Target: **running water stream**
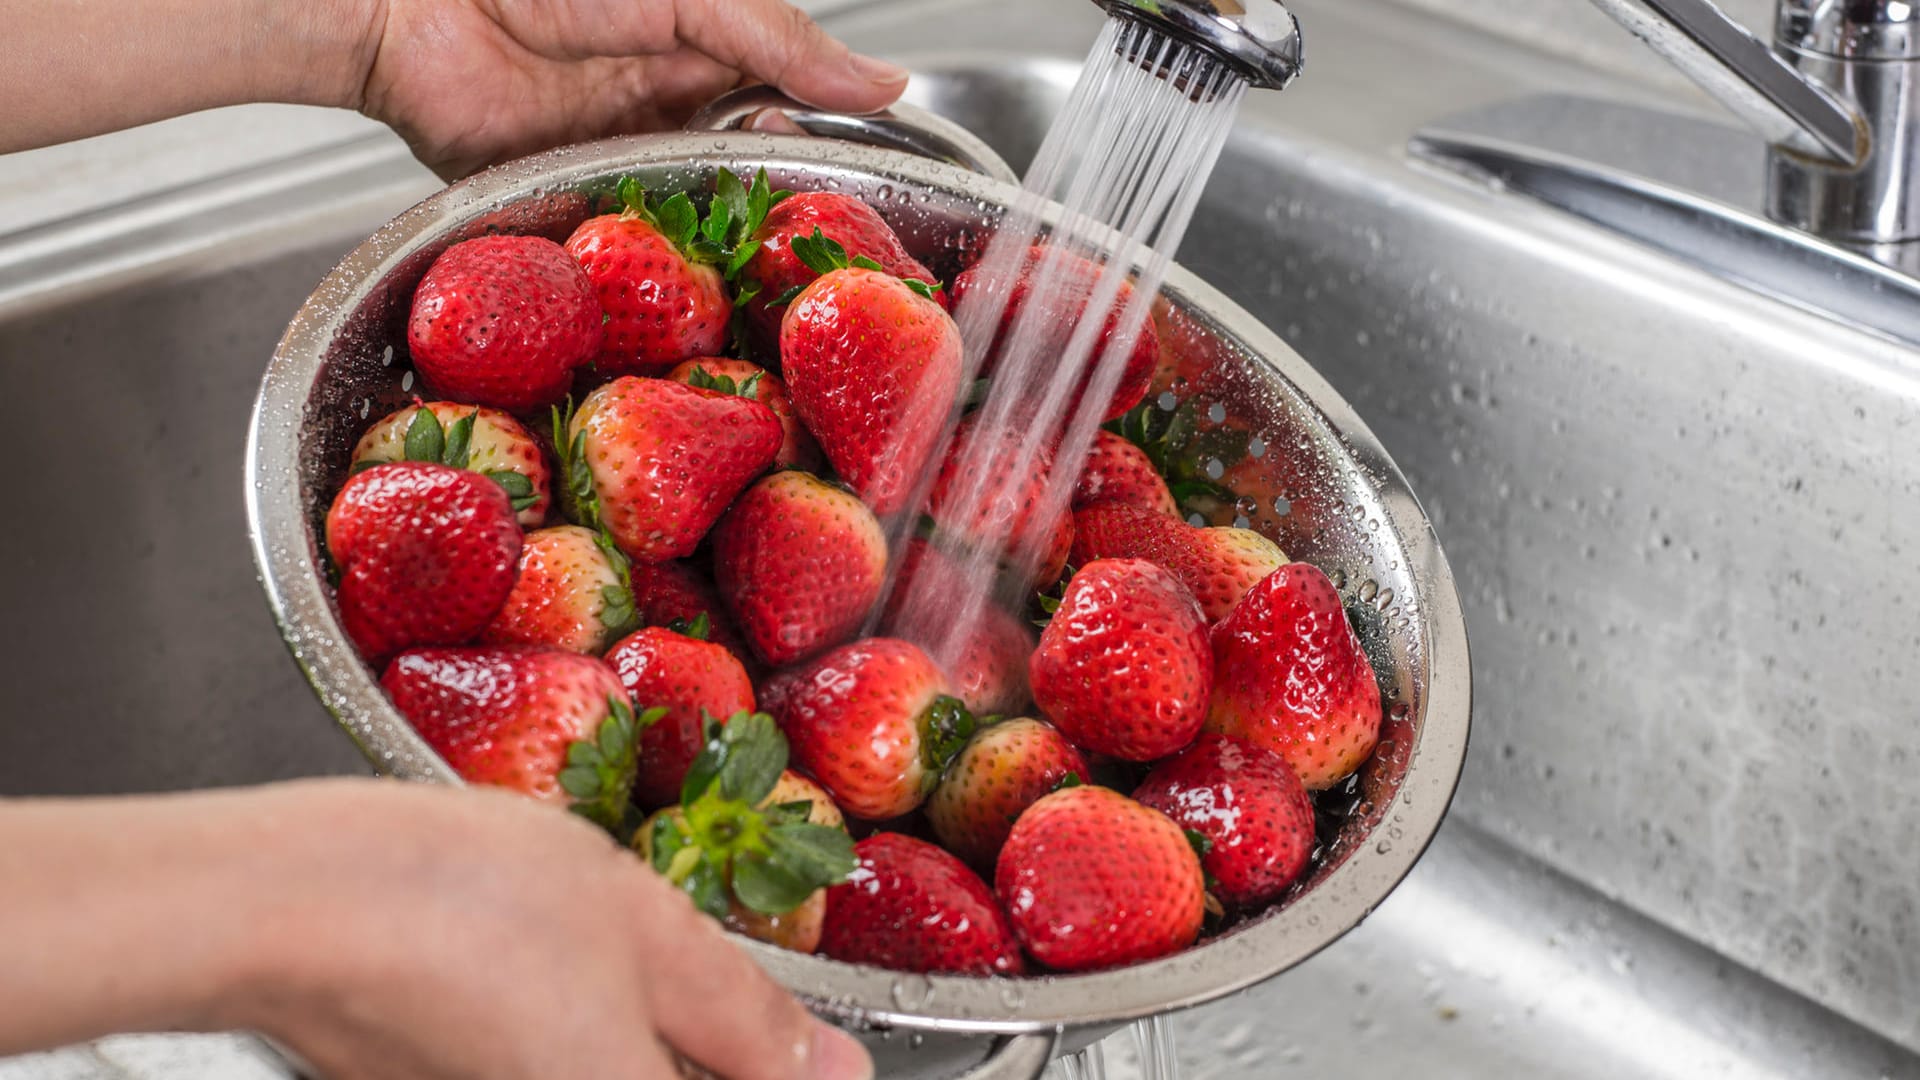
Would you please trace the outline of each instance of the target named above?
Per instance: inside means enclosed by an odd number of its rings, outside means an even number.
[[[958,569],[963,586],[955,596],[951,575],[920,573],[888,584],[901,616],[938,661],[954,670],[994,603],[1022,607],[1060,518],[1067,513],[1075,480],[1140,334],[1151,334],[1149,311],[1248,87],[1244,79],[1211,53],[1130,19],[1113,18],[1098,36],[1078,81],[1026,174],[1021,196],[1000,221],[955,312],[966,347],[963,386],[990,372],[986,396],[968,420],[970,433],[956,445],[932,540]],[[1142,1080],[1176,1080],[1172,1028],[1159,1017],[1133,1025]],[[1107,1080],[1104,1050],[1097,1044],[1059,1064],[1067,1080]],[[913,505],[926,507],[943,455],[937,453],[919,481]],[[895,522],[895,551],[921,524],[915,513]],[[955,444],[956,416],[940,445]],[[1028,480],[1038,474],[1047,478],[1036,492]]]

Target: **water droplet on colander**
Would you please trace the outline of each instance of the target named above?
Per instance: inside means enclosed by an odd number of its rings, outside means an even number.
[[[1337,568],[1329,574],[1329,579],[1332,585],[1337,589],[1344,589],[1348,580],[1346,570]]]
[[[885,200],[891,198],[895,192],[892,185],[883,183],[876,188],[875,193],[875,197],[880,200]]]
[[[395,356],[395,351],[392,345],[388,345],[383,349],[382,360],[383,366],[391,366]]]
[[[1391,842],[1384,839],[1376,843],[1375,848],[1376,853],[1384,855],[1389,853],[1392,848]]]
[[[999,996],[1001,1002],[1007,1009],[1017,1009],[1023,1007],[1025,1003],[1024,990],[1019,982],[1014,980],[1001,980]]]
[[[917,1031],[909,1032],[906,1045],[910,1051],[916,1051],[924,1045],[926,1036],[923,1032]]]
[[[400,389],[404,392],[410,392],[412,388],[414,380],[414,375],[413,371],[409,370],[404,372],[400,380]]]
[[[1394,592],[1389,588],[1382,588],[1379,592],[1374,601],[1375,605],[1379,610],[1384,611],[1390,607],[1394,598]]]
[[[1250,496],[1241,496],[1235,501],[1234,508],[1240,515],[1251,515],[1258,510],[1258,502]]]
[[[934,993],[932,981],[924,975],[910,974],[894,979],[890,988],[890,995],[894,1003],[901,1008],[911,1010],[920,1009],[930,1001]]]

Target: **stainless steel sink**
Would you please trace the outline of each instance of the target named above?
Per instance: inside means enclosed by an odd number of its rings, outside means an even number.
[[[1306,77],[1284,94],[1252,97],[1180,257],[1284,335],[1359,408],[1421,492],[1460,579],[1475,649],[1478,736],[1449,826],[1409,882],[1356,933],[1276,982],[1176,1020],[1188,1080],[1271,1076],[1920,1077],[1920,709],[1903,683],[1920,635],[1920,354],[1729,284],[1545,207],[1419,164],[1404,151],[1411,136],[1442,116],[1547,91],[1644,103],[1648,91],[1374,0],[1298,0],[1311,54]],[[0,731],[0,793],[77,792],[199,786],[364,768],[309,695],[278,643],[246,558],[238,486],[246,404],[283,322],[334,258],[432,185],[393,142],[375,139],[154,202],[112,230],[61,225],[0,243],[0,425],[15,450],[14,499],[30,516],[0,539],[0,598],[13,620],[0,661],[13,709]],[[923,73],[913,93],[1023,163],[1072,79],[1099,15],[1073,0],[907,0],[856,5],[830,21],[858,46],[907,60]]]

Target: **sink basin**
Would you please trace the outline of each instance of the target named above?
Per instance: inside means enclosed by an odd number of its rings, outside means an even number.
[[[1920,1077],[1920,784],[1920,716],[1901,680],[1920,641],[1920,355],[1729,284],[1544,207],[1419,164],[1404,151],[1410,136],[1440,116],[1546,90],[1643,101],[1645,91],[1375,0],[1297,0],[1313,60],[1295,89],[1251,96],[1179,258],[1285,337],[1358,408],[1421,493],[1459,579],[1475,652],[1476,738],[1448,826],[1406,884],[1358,931],[1277,981],[1174,1020],[1187,1080],[1263,1076]],[[187,788],[365,768],[286,659],[251,573],[239,489],[247,405],[285,320],[337,257],[435,185],[391,139],[362,140],[145,204],[114,228],[56,224],[0,246],[0,426],[14,446],[49,448],[54,468],[15,470],[16,499],[35,519],[0,538],[0,598],[16,621],[1,663],[15,719],[0,731],[0,794]],[[1021,0],[904,0],[853,6],[828,22],[858,46],[914,65],[916,101],[962,121],[1022,165],[1063,97],[1099,18],[1092,5]]]

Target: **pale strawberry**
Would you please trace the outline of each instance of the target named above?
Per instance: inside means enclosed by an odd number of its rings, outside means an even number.
[[[1082,754],[1055,728],[1037,719],[1015,718],[981,728],[948,767],[925,808],[926,818],[943,846],[973,866],[990,869],[1016,820],[1033,803],[1062,786],[1091,781],[1092,775]]]
[[[632,596],[624,577],[626,559],[592,531],[578,526],[561,526],[528,533],[521,549],[517,580],[504,605],[481,635],[482,643],[542,645],[592,655],[603,653],[610,642],[637,624]]]
[[[1077,510],[1070,563],[1079,567],[1100,558],[1135,558],[1148,560],[1172,572],[1194,594],[1210,622],[1222,620],[1247,591],[1286,562],[1285,553],[1269,539],[1251,530],[1224,526],[1199,528],[1146,508],[1105,501]]]
[[[350,458],[350,471],[359,472],[378,464],[403,460],[435,462],[488,475],[508,491],[521,526],[535,529],[544,522],[551,504],[551,476],[545,454],[536,438],[513,417],[496,409],[448,402],[431,402],[405,407],[377,421],[359,440]]]

